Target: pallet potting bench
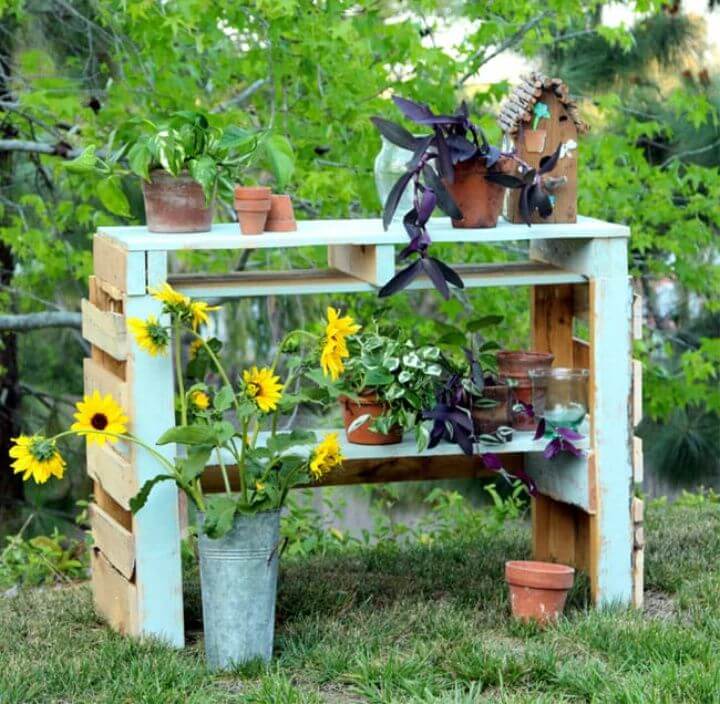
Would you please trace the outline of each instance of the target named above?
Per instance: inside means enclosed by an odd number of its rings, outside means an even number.
[[[457,266],[467,287],[531,286],[532,348],[554,353],[556,366],[578,366],[590,368],[590,430],[584,459],[561,456],[549,463],[542,458],[543,442],[533,442],[529,433],[517,433],[511,443],[492,449],[503,453],[507,468],[523,466],[537,483],[540,495],[531,502],[534,556],[573,564],[589,573],[594,602],[601,604],[613,602],[641,605],[643,584],[642,502],[632,497],[633,483],[641,481],[642,450],[632,431],[640,412],[640,369],[631,359],[631,337],[638,336],[639,306],[633,300],[627,265],[627,227],[580,216],[576,224],[516,225],[501,221],[496,229],[474,230],[453,229],[445,219],[432,220],[429,229],[435,242],[482,243],[529,241],[529,260],[522,262]],[[408,243],[403,227],[395,224],[385,233],[378,219],[299,221],[297,232],[242,236],[236,224],[215,225],[209,234],[152,234],[143,227],[103,227],[94,238],[94,275],[90,278],[89,299],[82,302],[83,334],[93,347],[84,367],[85,390],[112,394],[128,412],[132,432],[151,445],[174,421],[172,355],[153,357],[139,350],[127,329],[126,318],[160,314],[161,305],[148,294],[148,289],[167,281],[188,296],[214,300],[244,297],[374,291],[395,272],[395,249]],[[158,636],[179,647],[184,643],[178,492],[170,482],[157,485],[143,510],[133,517],[128,502],[143,482],[159,472],[158,463],[144,449],[119,445],[88,446],[87,469],[94,482],[92,579],[96,606],[114,628],[129,634]],[[445,444],[418,455],[412,440],[398,445],[379,447],[344,445],[344,467],[324,480],[327,485],[477,477],[484,474],[479,457],[465,457],[455,445]],[[179,250],[235,250],[319,246],[328,248],[328,268],[277,272],[247,271],[218,275],[170,273],[169,256]],[[580,340],[574,333],[574,318],[586,320],[589,340]],[[207,491],[222,488],[212,467],[204,483]],[[412,289],[431,287],[427,279],[414,281]],[[165,445],[157,449],[172,458],[175,447]]]

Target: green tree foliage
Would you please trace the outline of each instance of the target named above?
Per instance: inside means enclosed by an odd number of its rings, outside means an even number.
[[[500,136],[491,113],[507,88],[503,81],[465,91],[479,69],[495,56],[511,50],[561,66],[587,99],[586,112],[595,129],[581,149],[581,211],[632,225],[634,270],[649,284],[663,276],[679,282],[687,304],[674,329],[690,325],[689,310],[698,302],[713,311],[710,300],[717,289],[718,170],[689,151],[705,148],[696,135],[717,129],[716,91],[695,77],[659,83],[660,111],[648,110],[648,103],[627,101],[628,73],[613,72],[610,80],[574,72],[578,55],[591,46],[611,64],[667,70],[681,54],[653,44],[659,27],[672,46],[698,45],[703,29],[681,15],[669,17],[658,0],[637,2],[636,10],[650,17],[633,32],[600,26],[598,0],[443,3],[433,0],[350,2],[291,0],[248,0],[241,2],[118,0],[0,0],[0,250],[3,274],[0,301],[2,312],[77,311],[91,263],[90,236],[99,225],[141,223],[144,212],[137,178],[78,175],[64,166],[92,143],[102,158],[118,150],[129,118],[161,119],[173,110],[203,110],[218,128],[269,129],[291,141],[297,162],[289,188],[300,217],[356,217],[380,212],[371,169],[380,141],[368,118],[375,113],[398,119],[388,96],[394,91],[432,104],[439,111],[451,110],[462,93],[492,138]],[[81,391],[81,357],[86,352],[76,327],[3,334],[1,363],[8,371],[19,357],[18,375],[8,373],[1,385],[2,435],[33,430],[67,409],[67,400]],[[718,335],[699,333],[682,349],[664,332],[650,331],[641,351],[650,367],[647,395],[651,417],[663,421],[675,407],[691,407],[718,412]],[[526,309],[524,299],[507,291],[482,291],[444,303],[430,293],[397,297],[382,309],[402,322],[421,312],[419,323],[405,322],[421,337],[432,338],[437,329],[432,322],[462,318],[470,306],[509,317]],[[253,301],[228,306],[229,332],[242,356],[250,336],[260,340],[259,355],[280,336],[280,329],[314,320],[324,301],[290,298],[249,314]],[[322,262],[324,253],[257,252],[239,260],[224,253],[185,255],[178,265],[217,271],[273,265],[305,266]],[[507,260],[523,254],[512,248],[475,247],[441,253],[450,261]],[[370,317],[378,302],[369,296],[352,301],[358,313]],[[528,325],[524,317],[504,340],[521,345]],[[463,28],[452,52],[442,40],[448,26]],[[247,181],[267,180],[269,173],[257,165],[248,168]],[[4,453],[0,460],[0,485],[8,470]],[[662,159],[651,158],[655,142],[661,145]]]

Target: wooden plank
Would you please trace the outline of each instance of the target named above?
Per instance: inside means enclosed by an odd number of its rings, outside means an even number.
[[[106,369],[98,362],[90,358],[85,358],[83,362],[84,390],[85,394],[92,394],[96,389],[102,396],[110,394],[117,403],[126,411],[129,407],[129,395],[126,383],[115,375],[112,371]]]
[[[126,321],[123,315],[116,313],[102,311],[85,298],[81,300],[82,321],[82,333],[83,337],[118,361],[124,361],[127,357],[127,340]]]
[[[135,545],[134,538],[131,532],[118,522],[108,513],[95,503],[91,503],[89,507],[90,523],[95,546],[100,549],[102,553],[107,559],[126,579],[131,580],[133,576],[135,567]]]
[[[136,495],[139,489],[138,482],[130,462],[121,455],[108,443],[102,446],[88,443],[86,451],[88,475],[98,482],[102,488],[125,510],[129,510],[130,499]]]
[[[589,288],[587,284],[575,285],[573,291],[573,309],[575,318],[588,322],[589,308]]]
[[[97,611],[108,623],[114,630],[126,635],[138,635],[138,599],[136,586],[123,577],[110,563],[100,550],[94,547],[91,551],[91,579],[94,602]]]
[[[553,286],[534,286],[531,313],[532,349],[536,351],[551,352],[554,356],[553,366],[560,367],[573,367],[573,322],[574,286],[565,284]]]
[[[353,277],[377,286],[382,286],[390,280],[395,272],[395,254],[393,245],[329,245],[328,250],[328,265]]]
[[[594,513],[596,509],[594,467],[586,457],[578,458],[565,454],[558,456],[552,460],[545,460],[540,453],[525,454],[525,469],[537,484],[538,491],[549,498],[580,508],[589,513]]]
[[[145,226],[101,227],[97,235],[109,238],[119,246],[132,251],[163,251],[228,249],[232,250],[251,249],[282,249],[322,245],[407,245],[408,237],[402,223],[393,223],[385,232],[380,218],[371,219],[315,220],[298,221],[298,231],[283,233],[265,233],[261,236],[248,238],[241,235],[235,223],[214,224],[210,232],[198,233],[150,233]],[[474,242],[487,244],[495,242],[629,237],[629,227],[580,215],[575,223],[539,223],[530,228],[523,224],[513,224],[501,218],[496,228],[484,229],[453,228],[449,218],[441,217],[430,219],[428,228],[434,243]]]
[[[123,313],[124,309],[124,300],[115,299],[102,288],[100,280],[94,276],[89,276],[89,298],[90,302],[101,310],[119,313]],[[126,363],[115,359],[98,347],[92,345],[91,350],[91,357],[96,363],[112,373],[121,380],[125,380],[126,370]]]
[[[121,294],[138,295],[144,294],[146,290],[145,251],[129,251],[118,241],[106,236],[96,234],[93,239],[93,255],[94,273],[103,283],[103,287],[109,291],[114,291]]]
[[[637,484],[642,484],[644,477],[644,465],[643,442],[641,438],[633,437],[632,442],[632,458],[633,478],[633,482]]]
[[[590,348],[589,343],[578,338],[574,337],[572,341],[572,349],[573,367],[580,368],[589,369],[590,365]]]
[[[641,423],[643,416],[643,395],[642,391],[643,371],[642,362],[638,360],[632,360],[632,411],[633,427],[635,428]]]
[[[631,505],[631,516],[634,523],[642,523],[644,520],[644,501],[637,497],[633,497]]]
[[[641,293],[640,284],[638,280],[634,280],[633,285],[632,320],[632,336],[634,340],[642,340],[643,334],[643,311],[644,307],[643,297]]]
[[[353,276],[331,269],[301,269],[297,270],[270,272],[262,271],[247,271],[216,275],[198,274],[177,274],[169,276],[168,280],[174,288],[187,295],[197,298],[233,298],[276,295],[312,295],[320,293],[356,293],[376,291],[376,286]],[[523,286],[539,284],[575,283],[585,281],[583,276],[544,263],[530,262],[511,262],[499,264],[452,264],[463,280],[466,288],[474,288],[498,286]],[[410,290],[422,290],[432,288],[433,284],[426,276],[420,276],[409,285]]]
[[[637,548],[633,554],[633,560],[632,573],[633,587],[632,604],[635,609],[642,609],[644,602],[644,548]]]

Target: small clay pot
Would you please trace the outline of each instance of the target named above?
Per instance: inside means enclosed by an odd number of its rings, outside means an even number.
[[[264,230],[270,207],[270,187],[248,187],[236,186],[234,192],[234,202],[240,228],[243,235],[260,235]]]
[[[498,371],[498,376],[501,381],[509,382],[512,387],[510,408],[519,402],[528,405],[532,403],[532,383],[529,376],[529,369],[551,368],[554,357],[551,353],[501,350],[497,353]],[[512,412],[512,427],[517,430],[524,431],[535,431],[538,420],[523,412]]]
[[[496,402],[496,405],[491,407],[473,406],[471,413],[476,434],[487,434],[494,433],[501,425],[509,426],[511,422],[511,390],[509,386],[502,384],[490,386],[485,385],[483,389],[483,397]]]
[[[359,399],[355,400],[345,396],[340,396],[339,401],[343,410],[344,422],[347,440],[353,444],[370,445],[379,445],[396,444],[402,441],[403,433],[401,428],[397,426],[393,428],[386,434],[378,433],[370,429],[370,425],[374,419],[382,415],[387,409],[387,405],[378,400],[377,394],[372,393],[361,394]],[[368,420],[351,432],[347,431],[355,419],[364,415],[369,415]]]
[[[526,622],[535,621],[542,626],[555,622],[563,612],[568,592],[574,581],[574,568],[561,564],[533,561],[507,561],[505,567],[505,577],[510,589],[510,599],[512,616]]]
[[[526,150],[533,153],[541,153],[544,151],[546,142],[547,134],[546,130],[542,129],[531,130],[533,129],[523,131],[523,137]]]
[[[485,177],[488,171],[483,158],[477,157],[454,165],[454,183],[446,181],[444,185],[463,214],[463,220],[452,219],[453,228],[492,228],[496,226],[504,201],[505,188],[498,184],[488,181]]]
[[[176,177],[163,170],[153,170],[150,174],[150,181],[142,181],[147,227],[150,232],[167,233],[207,232],[211,230],[214,207],[214,198],[207,205],[202,188],[186,171]]]
[[[286,194],[274,194],[270,196],[270,209],[265,227],[265,230],[269,232],[285,232],[297,230],[297,225],[295,220],[293,206],[290,196]]]
[[[240,200],[269,200],[271,196],[271,190],[269,187],[261,186],[238,186],[240,185],[234,187],[234,198],[236,202]]]

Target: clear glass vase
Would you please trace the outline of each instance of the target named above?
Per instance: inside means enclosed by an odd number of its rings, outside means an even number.
[[[557,368],[532,369],[528,372],[532,382],[532,393],[533,407],[537,417],[543,417],[546,422],[548,431],[551,432],[553,428],[562,427],[577,429],[587,414],[588,404],[588,385],[589,371],[585,369]]]
[[[382,209],[390,192],[398,179],[406,170],[407,163],[413,156],[412,152],[395,145],[382,137],[382,147],[374,162],[374,173],[376,186]],[[403,217],[413,206],[413,193],[412,184],[409,184],[400,200],[394,216],[393,221],[401,221]]]

